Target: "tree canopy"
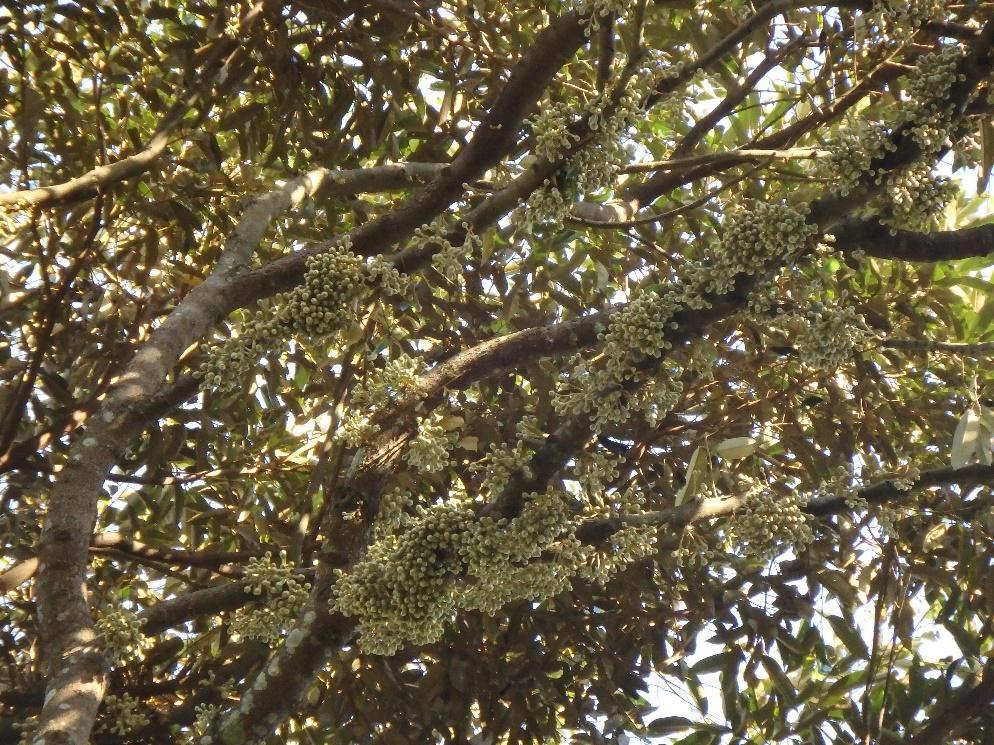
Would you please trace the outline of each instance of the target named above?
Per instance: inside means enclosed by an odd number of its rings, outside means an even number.
[[[0,743],[68,744],[413,743],[984,743],[994,736],[994,463],[994,292],[994,226],[986,192],[994,160],[994,2],[971,0],[386,0],[187,2],[173,0],[6,3],[0,13],[0,522]]]

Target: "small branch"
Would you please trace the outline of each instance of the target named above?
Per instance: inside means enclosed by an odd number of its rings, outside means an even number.
[[[217,569],[228,565],[244,563],[250,558],[263,556],[267,551],[272,552],[275,547],[265,546],[255,550],[226,552],[209,550],[161,549],[136,540],[130,539],[116,533],[101,533],[95,535],[91,542],[91,550],[97,552],[105,550],[113,550],[121,554],[144,558],[171,565]]]
[[[578,540],[593,545],[601,544],[625,526],[654,527],[680,529],[694,522],[731,515],[743,504],[739,496],[718,496],[693,500],[677,507],[651,512],[608,518],[596,518],[585,521],[577,530]],[[908,489],[900,487],[892,480],[888,479],[858,490],[853,496],[870,504],[882,504],[898,500],[923,490],[955,485],[963,489],[984,485],[994,485],[994,466],[976,464],[957,469],[940,468],[922,472]],[[846,496],[832,495],[810,503],[803,509],[813,516],[824,516],[848,509]]]
[[[14,565],[5,571],[0,576],[0,594],[5,594],[15,589],[35,575],[38,565],[38,558],[31,558]]]
[[[717,153],[632,164],[622,169],[622,173],[639,173],[661,171],[670,171],[704,165],[725,167],[747,162],[759,162],[768,160],[783,161],[814,159],[826,157],[830,151],[812,147],[800,147],[780,150],[773,150],[742,148],[721,153]]]
[[[705,53],[689,64],[681,66],[677,75],[664,79],[656,88],[647,100],[650,105],[676,90],[693,77],[696,73],[709,67],[715,62],[723,57],[743,41],[776,16],[788,10],[807,5],[807,0],[770,0]]]
[[[615,26],[617,15],[613,12],[606,17],[601,19],[598,35],[599,49],[596,71],[596,87],[598,91],[604,91],[610,79],[615,55]]]
[[[807,43],[808,37],[800,36],[775,51],[768,51],[764,57],[748,74],[741,82],[729,88],[724,98],[694,124],[672,153],[678,159],[688,156],[705,137],[724,119],[735,111],[735,110],[767,75],[785,58],[802,44]]]
[[[614,220],[592,219],[581,216],[585,213],[601,215],[607,212],[619,213],[618,207],[610,202],[602,205],[587,203],[577,204],[574,212],[566,219],[569,223],[589,228],[612,230],[630,228],[646,224],[659,223],[690,212],[703,206],[722,193],[755,173],[755,168],[748,173],[730,180],[693,201],[665,211],[624,220]]]
[[[148,170],[166,149],[189,111],[205,101],[216,79],[235,64],[236,57],[243,53],[235,39],[223,37],[218,39],[198,77],[200,84],[171,106],[159,127],[143,150],[109,164],[96,167],[82,175],[62,183],[0,194],[0,209],[16,209],[37,208],[74,202],[94,197],[109,186],[141,174]],[[259,1],[241,17],[238,30],[243,33],[252,26],[263,11],[264,2]],[[209,108],[200,114],[206,115]]]

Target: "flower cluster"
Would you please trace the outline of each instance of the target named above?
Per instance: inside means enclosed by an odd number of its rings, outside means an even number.
[[[855,35],[857,44],[872,36],[875,43],[895,44],[906,40],[926,22],[935,18],[945,9],[945,0],[874,0],[869,10],[856,16]]]
[[[556,229],[561,229],[568,214],[574,194],[562,188],[551,179],[546,179],[541,187],[531,193],[526,203],[521,219],[525,231],[530,232],[535,224],[550,223]]]
[[[227,339],[218,347],[212,350],[208,358],[201,366],[198,372],[203,390],[212,389],[222,392],[236,390],[240,387],[245,376],[255,369],[262,357],[279,347],[286,332],[279,306],[280,298],[278,297],[254,315],[247,323],[240,334]]]
[[[365,269],[372,284],[379,287],[388,295],[398,296],[407,294],[413,284],[413,280],[409,275],[401,273],[393,263],[378,255],[370,260]]]
[[[795,339],[795,346],[802,362],[814,368],[830,372],[852,359],[857,351],[861,350],[872,337],[872,333],[867,327],[862,317],[851,305],[841,302],[828,309],[820,304],[816,304],[802,317],[796,317],[802,326]]]
[[[872,10],[878,13],[904,25],[917,27],[930,20],[934,19],[945,10],[946,4],[943,0],[874,0]]]
[[[571,118],[570,119],[571,108],[567,103],[555,102],[544,106],[540,112],[529,121],[535,141],[533,151],[536,156],[554,162],[567,153],[570,149],[580,138],[570,130]]]
[[[418,395],[422,388],[421,375],[424,369],[422,359],[401,355],[395,359],[387,361],[383,368],[372,373],[354,388],[347,413],[336,433],[336,437],[350,447],[357,447],[368,440],[377,433],[378,427],[371,421],[376,413],[406,397]]]
[[[528,597],[536,599],[564,589],[567,575],[562,562],[555,562],[556,551],[553,544],[568,530],[569,516],[562,494],[552,491],[525,495],[526,503],[520,515],[513,519],[476,516],[470,509],[449,503],[420,508],[403,533],[378,540],[351,573],[340,576],[336,586],[335,608],[344,614],[359,619],[362,646],[371,653],[393,654],[405,643],[424,644],[436,641],[456,609],[481,609],[494,611],[510,599]],[[528,567],[548,549],[552,560],[559,568]]]
[[[417,426],[417,434],[410,442],[404,459],[419,472],[427,474],[440,472],[446,469],[449,463],[449,452],[454,442],[453,433],[447,429],[444,414],[437,411],[429,415],[418,419]]]
[[[893,229],[897,228],[927,230],[935,219],[943,214],[946,207],[958,194],[958,187],[949,178],[935,176],[926,164],[893,174],[886,182],[885,193],[885,203],[881,209],[881,220]]]
[[[756,484],[748,489],[742,501],[742,507],[736,511],[734,519],[730,521],[728,533],[729,540],[741,548],[744,555],[768,562],[782,552],[785,546],[791,545],[800,551],[815,538],[808,515],[803,511],[808,501],[802,493],[793,492],[788,495],[776,494],[761,484]]]
[[[962,56],[956,47],[947,47],[937,52],[924,55],[918,60],[913,75],[909,76],[906,90],[913,105],[907,109],[906,115],[911,123],[913,136],[925,153],[937,153],[941,148],[951,145],[951,112],[947,100],[949,91],[958,80],[964,79],[958,68]]]
[[[40,722],[37,716],[30,716],[24,720],[13,724],[13,728],[20,733],[18,745],[32,745],[35,741],[35,736],[38,730]]]
[[[627,155],[620,143],[621,137],[641,110],[644,97],[654,85],[655,73],[649,70],[621,91],[608,91],[597,94],[584,104],[578,114],[579,120],[585,120],[588,130],[595,135],[585,146],[569,154],[578,139],[569,129],[568,107],[562,104],[552,105],[532,123],[536,133],[535,154],[554,162],[568,156],[568,163],[564,164],[556,178],[546,180],[541,187],[530,195],[524,213],[524,223],[529,231],[532,225],[545,222],[561,227],[575,196],[610,188]]]
[[[638,399],[631,394],[632,383],[641,382],[646,360],[661,359],[672,346],[672,333],[678,326],[675,318],[678,312],[702,310],[710,306],[707,297],[732,291],[739,276],[762,272],[770,261],[804,251],[818,229],[807,223],[805,211],[780,203],[761,203],[752,208],[730,216],[718,247],[710,260],[686,272],[684,281],[660,292],[646,292],[638,295],[614,314],[602,335],[603,351],[599,364],[577,363],[570,377],[571,391],[557,394],[554,403],[561,414],[588,414],[595,431],[626,420]],[[665,377],[657,378],[653,387],[642,396],[640,405],[657,421],[679,400],[682,391],[681,370],[670,366]]]
[[[366,278],[363,260],[351,251],[350,242],[346,241],[335,245],[326,251],[308,258],[303,283],[285,295],[283,303],[284,315],[294,330],[312,337],[325,336],[345,325],[347,321],[355,316],[354,306],[364,287]]]
[[[411,492],[398,487],[381,495],[379,504],[374,524],[374,537],[379,540],[386,536],[395,534],[410,522],[408,511],[414,504],[414,497]]]
[[[559,416],[589,416],[593,430],[600,432],[612,424],[625,422],[629,417],[633,401],[627,387],[616,380],[612,372],[603,367],[594,367],[583,360],[575,362],[564,387],[554,392],[553,404]],[[625,374],[625,378],[634,379],[634,374]]]
[[[273,560],[271,553],[267,552],[263,557],[249,559],[245,571],[244,591],[263,603],[254,607],[241,609],[234,615],[231,625],[233,634],[246,639],[257,639],[271,644],[279,639],[283,631],[296,617],[308,597],[311,585],[295,575],[292,567]]]
[[[872,170],[873,162],[895,147],[889,137],[887,127],[879,123],[869,123],[860,120],[850,123],[841,130],[840,134],[827,144],[828,156],[817,161],[816,168],[821,175],[830,180],[833,187],[840,195],[847,195],[859,185],[860,181],[873,175]]]
[[[584,517],[628,515],[642,511],[643,496],[635,490],[611,491],[608,485],[617,475],[617,458],[601,451],[582,458],[575,466],[579,493],[572,496],[556,488],[524,494],[522,511],[513,518],[477,514],[473,499],[452,499],[432,505],[416,505],[411,493],[398,489],[383,496],[374,528],[375,540],[365,557],[347,574],[340,574],[335,587],[335,609],[357,619],[364,651],[379,654],[393,654],[404,645],[432,643],[442,634],[445,624],[460,610],[477,610],[492,613],[517,598],[539,601],[568,589],[574,576],[601,583],[630,562],[649,556],[654,547],[654,529],[626,526],[598,549],[580,544],[573,533],[578,513]],[[539,434],[529,416],[519,423],[513,445],[491,446],[490,454],[474,467],[485,474],[484,483],[491,496],[501,493],[513,473],[527,472]]]
[[[656,377],[645,382],[639,390],[638,401],[638,408],[644,412],[646,420],[650,426],[656,426],[682,400],[684,387],[681,377],[684,371],[677,365],[665,365],[663,370]],[[697,344],[695,348],[692,371],[700,372],[701,367],[709,363],[713,365],[715,360],[714,355],[707,359],[707,354],[713,351],[713,347],[706,344]]]
[[[618,476],[618,469],[621,459],[608,452],[597,450],[582,456],[575,464],[573,468],[574,475],[587,507],[585,513],[591,516],[608,516],[617,511],[613,501],[606,496],[607,489]]]
[[[294,332],[310,337],[323,337],[345,326],[355,315],[355,305],[365,287],[369,275],[361,258],[351,252],[351,240],[347,238],[322,253],[307,258],[303,283],[292,290],[278,295],[248,319],[240,335],[233,337],[214,350],[199,370],[203,387],[226,391],[238,389],[245,375],[255,368],[260,358],[279,346],[286,334]]]
[[[138,700],[127,694],[118,695],[110,694],[103,699],[104,714],[110,720],[105,726],[109,732],[116,735],[123,736],[148,725],[150,720],[147,715],[140,710]]]
[[[687,526],[682,532],[679,545],[672,551],[671,555],[674,561],[678,566],[696,568],[702,567],[710,563],[717,557],[718,553],[692,526]]]
[[[451,505],[440,505],[427,510],[423,508],[404,533],[374,543],[363,560],[347,575],[341,575],[335,586],[335,606],[341,613],[358,618],[361,625],[361,643],[367,652],[392,655],[405,643],[426,644],[438,638],[455,606],[455,587],[451,579],[460,572],[459,550],[473,522],[472,513]]]
[[[457,281],[464,275],[466,259],[481,246],[481,240],[468,223],[463,223],[464,237],[462,243],[454,243],[440,234],[436,240],[437,247],[436,252],[432,257],[432,264],[444,277],[453,282]]]
[[[514,519],[483,517],[476,522],[472,536],[462,547],[461,558],[468,573],[475,581],[461,599],[460,607],[483,610],[492,614],[507,601],[524,598],[539,600],[568,588],[568,576],[564,560],[567,555],[576,555],[573,540],[567,540],[563,546],[554,546],[558,538],[564,538],[570,525],[570,515],[563,494],[553,489],[542,492],[523,495],[526,503],[522,513]],[[517,586],[515,594],[509,596],[509,589],[515,584],[503,582],[516,569],[525,566],[537,567],[535,577],[546,580],[541,586]],[[547,563],[559,564],[557,568],[544,573],[540,566],[547,560],[531,561],[539,558],[548,548],[551,556]],[[501,594],[505,597],[498,602],[492,596]]]
[[[483,481],[492,493],[500,493],[504,488],[514,473],[523,472],[528,475],[529,465],[534,454],[534,450],[522,434],[520,423],[517,437],[513,445],[492,443],[487,454],[472,466],[472,471],[483,474]]]
[[[886,540],[894,540],[898,538],[899,534],[898,528],[899,524],[904,518],[903,511],[898,507],[891,505],[879,505],[875,512],[875,519],[880,529],[882,537]]]
[[[602,22],[612,14],[624,14],[629,4],[627,0],[579,0],[577,4],[577,11],[584,16],[584,27],[586,34],[590,36],[599,29]]]
[[[503,606],[515,600],[523,599],[538,601],[551,597],[568,590],[571,586],[572,564],[577,562],[572,558],[577,548],[570,544],[551,552],[547,560],[519,565],[507,565],[478,579],[464,591],[461,606],[467,610],[477,610],[493,615]]]
[[[656,527],[626,526],[611,536],[609,545],[596,552],[590,552],[585,563],[577,572],[585,580],[603,585],[615,574],[628,565],[649,558],[656,553]]]
[[[891,172],[876,170],[873,164],[896,147],[886,125],[858,123],[846,130],[828,146],[831,155],[816,166],[826,177],[831,178],[839,194],[848,194],[862,182],[867,185],[872,181],[884,187],[882,198],[871,205],[886,223],[894,227],[923,228],[943,210],[956,191],[948,180],[934,177],[927,166],[914,165]],[[962,53],[952,46],[920,57],[906,83],[907,104],[901,107],[894,125],[907,128],[925,159],[952,145],[954,116],[948,100],[950,90],[962,77],[959,68]]]
[[[647,74],[637,79],[620,93],[602,93],[589,102],[586,108],[588,129],[596,134],[593,143],[579,151],[570,161],[571,172],[575,174],[575,188],[580,195],[611,188],[618,172],[629,156],[621,145],[621,138],[627,128],[631,126],[642,109],[644,97],[651,85],[652,77]]]
[[[97,629],[103,635],[105,643],[107,656],[115,664],[121,664],[132,657],[147,646],[148,641],[142,630],[142,620],[132,611],[121,606],[117,606],[100,614],[96,622]]]
[[[221,710],[220,705],[202,703],[195,706],[194,710],[196,717],[194,722],[191,727],[192,742],[198,742],[204,745],[210,745],[212,739],[208,734],[211,723]]]
[[[797,208],[783,203],[768,203],[762,202],[749,209],[730,216],[722,234],[718,255],[708,271],[707,290],[719,294],[728,292],[733,288],[735,280],[740,274],[754,274],[763,269],[764,265],[772,259],[789,256],[803,252],[808,246],[810,239],[817,234],[817,227],[807,222],[806,207]]]

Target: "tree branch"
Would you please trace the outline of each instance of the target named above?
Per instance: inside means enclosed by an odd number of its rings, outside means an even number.
[[[94,197],[109,186],[144,173],[163,153],[188,112],[205,101],[215,81],[235,65],[236,59],[244,53],[236,40],[228,37],[222,37],[216,40],[203,69],[198,76],[199,84],[170,107],[161,124],[144,149],[136,153],[109,164],[96,167],[84,174],[63,183],[0,194],[0,210],[49,207],[58,204],[66,204]],[[263,11],[265,1],[258,1],[240,19],[238,27],[240,33],[251,28]],[[208,113],[209,107],[201,112],[200,119]]]
[[[941,352],[958,355],[976,357],[991,354],[994,350],[994,342],[947,342],[924,339],[885,339],[880,342],[881,347],[911,351],[930,352]]]
[[[625,526],[682,528],[694,522],[731,515],[742,505],[741,497],[730,495],[691,500],[677,507],[634,515],[591,519],[584,522],[577,531],[578,540],[593,545],[601,544]],[[922,472],[909,486],[891,478],[857,490],[853,497],[871,504],[886,504],[924,490],[955,485],[963,489],[994,485],[994,466],[975,464],[957,469],[939,468]],[[811,516],[825,516],[849,509],[846,495],[830,495],[811,502],[803,509]]]
[[[101,639],[94,630],[84,592],[90,538],[96,518],[97,495],[118,453],[144,428],[143,408],[152,400],[184,350],[208,331],[224,314],[223,294],[232,280],[247,271],[249,260],[274,217],[315,193],[328,176],[327,170],[308,173],[253,201],[228,239],[214,272],[200,285],[190,292],[137,352],[95,412],[83,436],[71,446],[67,464],[53,485],[39,547],[40,562],[36,586],[43,657],[48,673],[46,703],[40,719],[39,736],[50,745],[83,745],[87,740],[105,687],[105,666]]]
[[[387,252],[394,245],[410,236],[417,227],[429,223],[459,197],[465,184],[476,180],[504,157],[514,144],[521,122],[531,113],[557,72],[579,49],[585,38],[580,16],[568,13],[556,19],[543,31],[512,71],[510,78],[484,119],[477,126],[471,139],[458,153],[452,163],[421,191],[390,210],[350,232],[352,250],[359,255],[368,256]],[[300,282],[308,257],[325,252],[331,244],[339,242],[337,238],[329,242],[316,244],[276,260],[246,276],[232,294],[229,311],[291,288]]]
[[[837,251],[848,252],[860,250],[872,257],[905,261],[947,261],[994,254],[994,224],[951,231],[924,233],[890,228],[875,218],[850,218],[839,223],[832,231],[834,238],[833,246]]]
[[[799,147],[779,150],[769,149],[741,148],[724,152],[679,158],[673,158],[662,161],[651,161],[632,164],[622,169],[622,173],[638,173],[675,170],[702,165],[725,167],[750,162],[760,162],[768,160],[780,160],[784,161],[814,159],[826,157],[830,151],[813,147]]]
[[[333,576],[326,566],[319,570],[312,596],[286,643],[272,658],[266,670],[259,673],[238,709],[216,721],[212,729],[223,743],[254,742],[262,739],[289,713],[292,703],[303,692],[311,678],[325,662],[332,646],[340,643],[354,632],[354,623],[333,612],[329,602]],[[510,518],[520,514],[526,493],[541,489],[562,469],[565,462],[589,439],[590,427],[585,417],[576,417],[560,426],[535,453],[527,467],[512,476],[503,492],[483,510],[483,514]],[[734,291],[726,295],[709,298],[710,306],[706,311],[680,311],[673,318],[675,328],[666,337],[676,346],[700,336],[710,325],[743,305],[755,279],[752,275],[739,275]],[[951,102],[964,105],[971,89],[990,69],[988,52],[994,32],[993,23],[988,25],[963,66],[966,80],[952,89]],[[823,230],[831,227],[854,207],[854,200],[832,196],[815,202],[811,205],[815,223]],[[873,164],[874,169],[899,167],[920,157],[920,149],[906,133],[898,130],[896,150]],[[363,537],[336,535],[336,541],[350,545],[345,554],[350,561],[359,555],[364,545]],[[855,192],[862,200],[878,186],[866,179]],[[280,690],[281,696],[255,696],[268,690]]]

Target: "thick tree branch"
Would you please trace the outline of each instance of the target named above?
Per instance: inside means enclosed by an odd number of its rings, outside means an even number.
[[[252,689],[260,694],[276,686],[286,697],[277,703],[272,696],[256,697],[254,693],[243,699],[238,710],[226,715],[215,728],[224,743],[255,741],[262,738],[288,713],[290,704],[304,688],[311,677],[327,658],[331,644],[338,643],[353,632],[353,623],[329,610],[328,598],[320,598],[331,590],[331,575],[325,570],[319,573],[311,599],[284,647],[274,655],[267,670],[258,674]],[[512,476],[503,492],[484,510],[485,514],[514,517],[520,513],[526,493],[541,489],[561,470],[569,457],[577,452],[589,438],[590,428],[586,418],[574,418],[566,422],[539,447],[527,468]],[[698,336],[710,325],[742,306],[756,278],[739,275],[734,292],[711,299],[708,311],[680,312],[673,318],[676,328],[668,336],[676,347]],[[990,70],[989,50],[994,24],[989,24],[963,67],[966,81],[953,87],[950,99],[957,107],[964,105],[973,88]],[[821,230],[829,229],[854,207],[854,199],[832,196],[811,204],[813,220]],[[896,136],[896,150],[873,164],[874,169],[901,167],[921,156],[920,149],[906,132],[899,130]],[[864,199],[878,187],[867,178],[855,192],[857,198]],[[362,539],[344,538],[344,542],[352,546],[346,553],[352,561],[362,548]]]
[[[583,27],[577,14],[565,14],[543,32],[515,69],[491,110],[450,166],[418,195],[352,233],[353,248],[360,253],[380,252],[446,207],[461,193],[463,183],[474,180],[503,156],[514,142],[518,125],[532,109],[557,71],[584,41]],[[319,582],[298,624],[265,671],[260,673],[253,684],[253,691],[264,691],[269,685],[279,689],[282,696],[260,696],[254,700],[252,691],[243,696],[239,709],[223,719],[218,730],[222,743],[254,741],[268,735],[275,723],[283,720],[316,671],[323,665],[330,651],[352,633],[352,624],[329,610],[328,584]],[[265,280],[269,294],[290,286],[299,278],[305,256],[300,253],[269,266]]]
[[[951,231],[924,233],[889,228],[876,218],[851,218],[841,222],[832,229],[835,250],[846,252],[859,250],[873,257],[905,261],[947,261],[994,254],[994,224]]]
[[[416,228],[431,221],[463,194],[463,185],[476,180],[505,156],[515,143],[521,122],[531,113],[559,69],[571,59],[585,40],[583,26],[577,13],[567,13],[554,20],[538,37],[513,70],[507,83],[469,141],[458,153],[452,162],[424,189],[395,207],[349,233],[353,252],[365,256],[387,253],[392,246],[411,235]],[[327,250],[335,241],[315,245],[272,262],[245,277],[232,297],[231,310],[288,289],[300,282],[308,257]]]
[[[139,616],[143,622],[143,631],[148,637],[156,636],[166,630],[199,617],[216,614],[225,611],[232,611],[245,605],[252,597],[245,592],[245,584],[234,580],[220,585],[190,592],[156,604],[145,610]]]
[[[247,271],[248,262],[274,217],[315,193],[328,176],[325,171],[308,173],[257,199],[245,211],[235,231],[229,237],[215,270],[202,284],[189,293],[136,354],[93,415],[84,435],[71,446],[68,462],[53,486],[39,547],[39,565],[37,582],[38,616],[45,664],[49,674],[45,706],[40,720],[39,737],[50,745],[83,745],[87,739],[104,691],[105,677],[102,644],[93,626],[84,592],[90,536],[96,519],[97,495],[120,450],[128,444],[144,426],[143,408],[152,400],[184,350],[203,335],[224,315],[223,294],[232,279]]]

